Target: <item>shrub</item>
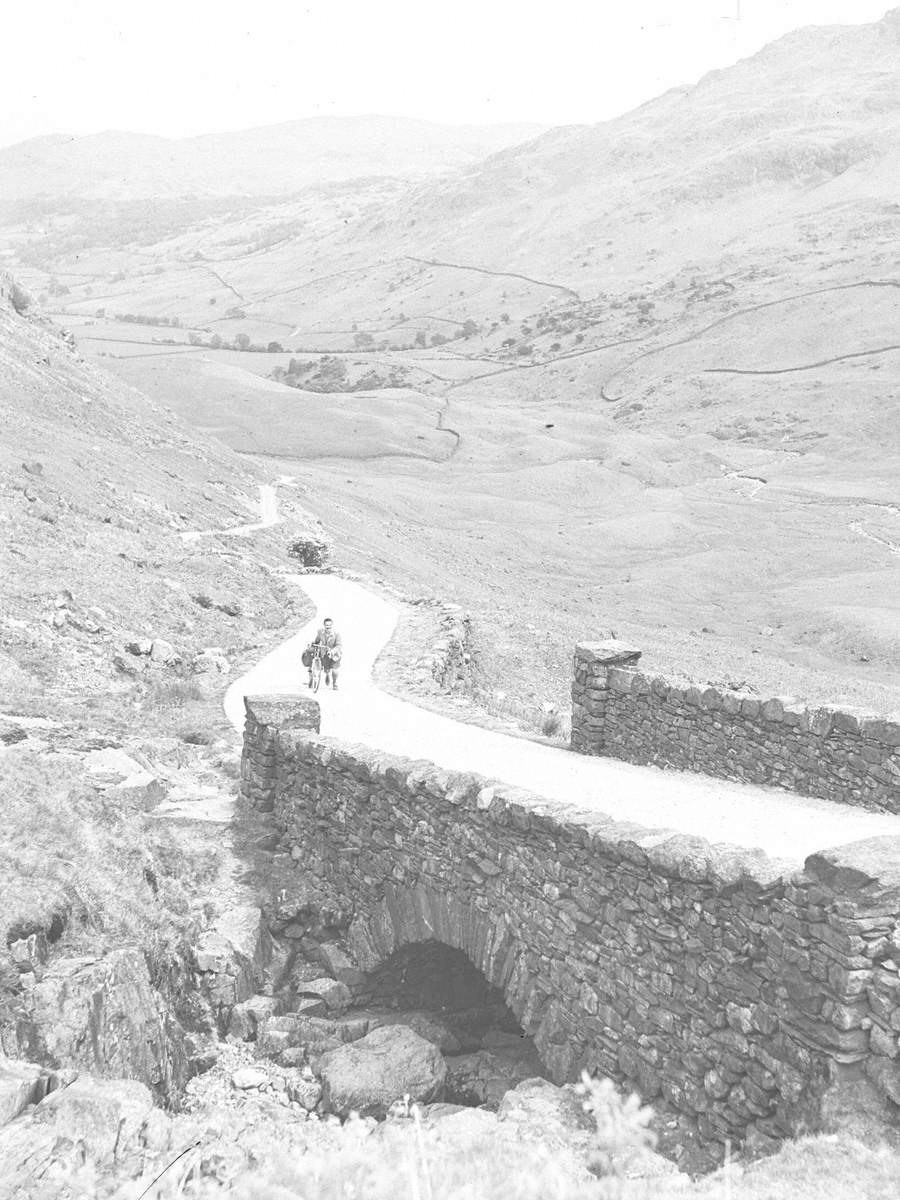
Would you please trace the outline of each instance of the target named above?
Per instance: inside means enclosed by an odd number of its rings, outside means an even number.
[[[16,282],[13,281],[10,288],[9,297],[12,306],[18,315],[22,315],[29,309],[32,303],[32,299],[29,293]]]
[[[212,735],[206,731],[195,729],[184,729],[179,732],[179,736],[183,742],[193,745],[210,745],[214,740]]]
[[[183,708],[187,703],[204,699],[205,695],[202,686],[194,680],[177,678],[153,679],[149,684],[143,698],[143,707],[148,708]]]
[[[560,733],[562,726],[562,718],[558,712],[550,712],[543,715],[541,726],[541,731],[544,736],[553,737]]]

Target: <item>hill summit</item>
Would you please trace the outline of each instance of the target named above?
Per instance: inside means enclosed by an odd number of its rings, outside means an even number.
[[[94,198],[124,201],[152,197],[276,196],[296,191],[305,186],[369,176],[401,176],[432,175],[465,166],[500,148],[535,135],[542,127],[528,124],[449,126],[421,120],[383,116],[317,117],[239,131],[173,139],[114,130],[78,137],[59,134],[35,138],[0,150],[0,191],[7,201],[38,198]]]

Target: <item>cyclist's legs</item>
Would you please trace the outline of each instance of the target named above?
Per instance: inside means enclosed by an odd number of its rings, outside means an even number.
[[[327,654],[324,659],[325,679],[326,684],[330,682],[335,689],[337,687],[338,675],[338,663]]]

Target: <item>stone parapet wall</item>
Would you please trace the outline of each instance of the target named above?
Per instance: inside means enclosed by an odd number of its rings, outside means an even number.
[[[320,707],[317,701],[301,697],[291,697],[272,695],[245,696],[245,722],[241,763],[241,796],[259,811],[271,811],[274,805],[275,790],[279,774],[279,760],[274,739],[280,729],[302,728],[318,733],[320,726]]]
[[[779,786],[804,794],[889,812],[900,812],[900,715],[887,719],[860,712],[824,708],[810,709],[785,698],[761,699],[746,693],[699,686],[659,676],[647,676],[636,667],[641,652],[615,641],[578,644],[575,652],[571,746],[573,750],[759,784]]]
[[[404,945],[435,939],[462,950],[507,1000],[556,1082],[575,1078],[583,1067],[609,1076],[673,1111],[710,1146],[732,1139],[765,1148],[802,1129],[821,1127],[823,1107],[846,1084],[869,1091],[869,1099],[896,1117],[900,1103],[900,933],[900,839],[878,839],[811,856],[803,870],[787,878],[760,852],[713,847],[700,839],[623,824],[472,775],[457,774],[296,731],[269,730],[264,778],[248,773],[247,788],[272,804],[283,844],[305,875],[328,883],[352,917],[347,935],[360,968],[371,971]]]

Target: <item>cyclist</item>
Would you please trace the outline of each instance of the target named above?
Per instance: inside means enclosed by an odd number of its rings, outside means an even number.
[[[327,686],[330,682],[333,690],[338,690],[338,670],[342,654],[342,641],[340,633],[335,629],[332,618],[326,618],[318,632],[313,644],[321,646],[323,650],[323,665],[325,673],[324,681]]]

